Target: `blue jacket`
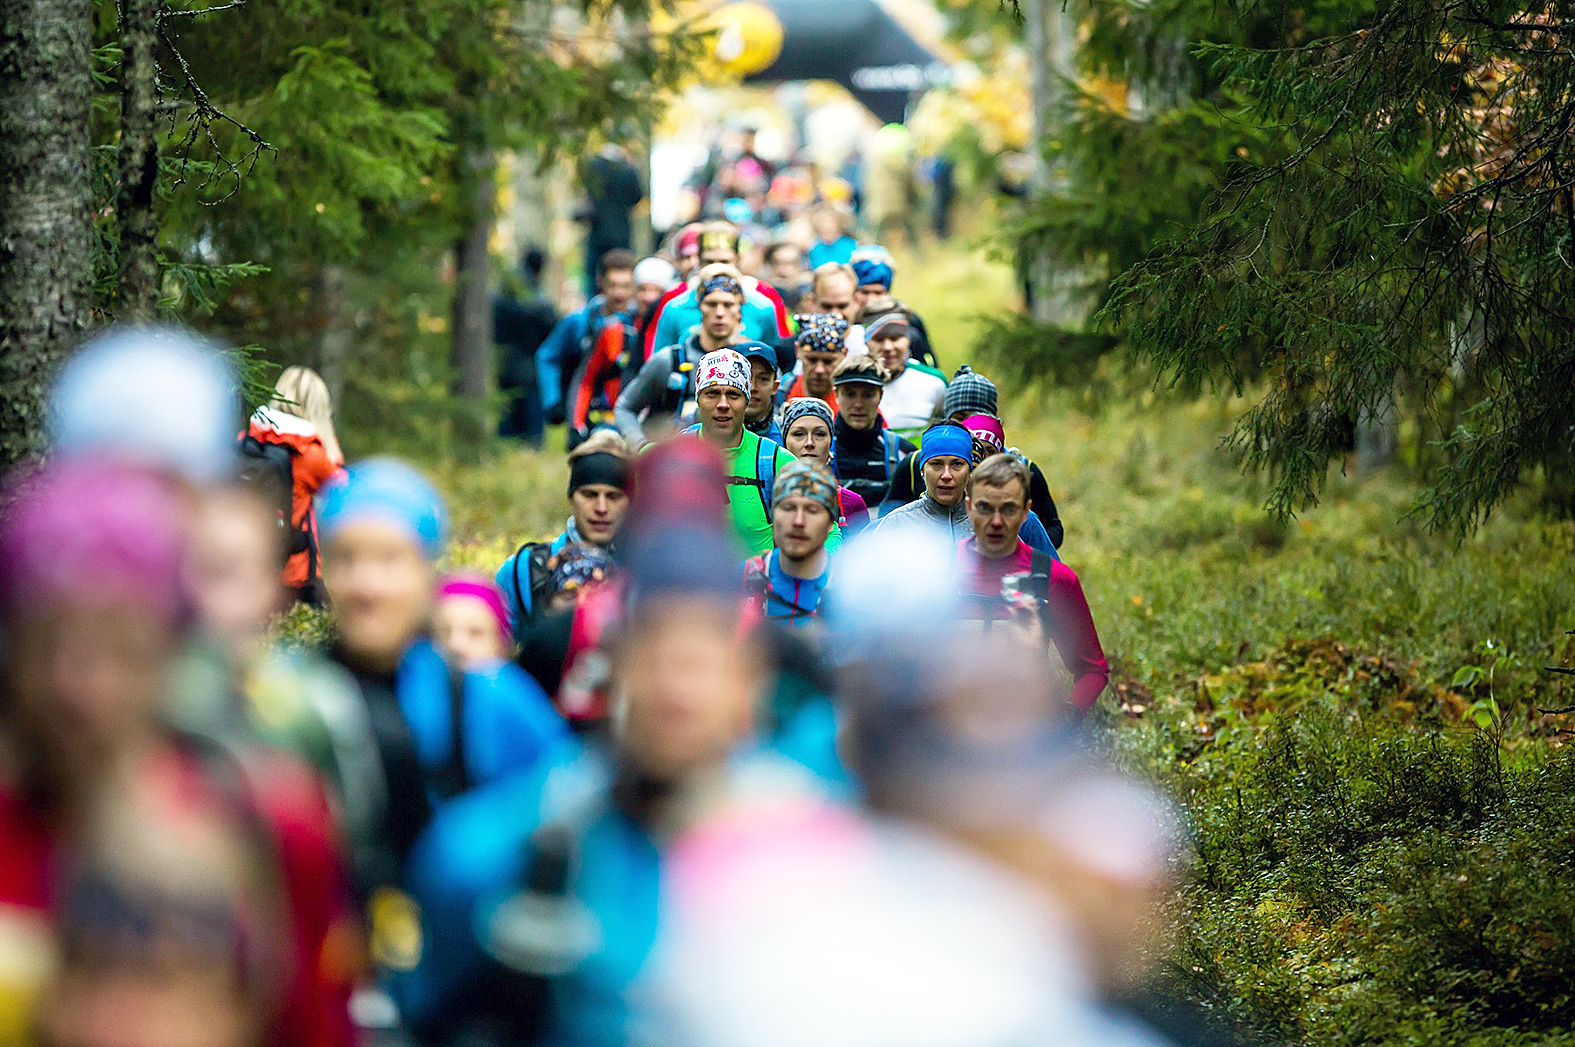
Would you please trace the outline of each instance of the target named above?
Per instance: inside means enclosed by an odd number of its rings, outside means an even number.
[[[1060,558],[1048,532],[1036,512],[1030,509],[1026,518],[1019,530],[1019,538],[1032,548],[1046,553],[1056,560]]]
[[[610,322],[626,323],[630,319],[625,311],[603,316],[604,296],[596,295],[581,309],[564,316],[537,350],[535,356],[540,394],[544,411],[550,411],[561,403],[569,377],[579,365],[588,347],[603,327]]]
[[[654,336],[649,336],[653,353],[663,348],[683,342],[692,328],[701,324],[701,313],[694,289],[690,289],[667,301],[661,308],[655,320]],[[774,344],[781,336],[778,329],[776,307],[772,300],[751,285],[747,288],[741,312],[743,337]]]
[[[538,773],[510,777],[456,801],[437,814],[411,859],[410,891],[422,914],[423,950],[416,969],[396,979],[393,987],[404,1017],[418,1030],[444,1026],[476,1005],[463,999],[502,966],[482,948],[482,938],[506,934],[509,904],[526,882],[530,838],[540,826],[551,822],[567,829],[574,854],[566,897],[593,923],[595,946],[568,973],[551,978],[552,1043],[613,1047],[628,1041],[624,990],[639,972],[656,938],[661,873],[657,847],[645,829],[610,804],[611,764],[607,754],[568,743]],[[518,1001],[496,996],[487,1002],[505,1009]]]
[[[530,556],[533,550],[544,547],[545,553],[549,556],[558,552],[566,545],[580,541],[572,515],[567,521],[564,531],[546,543],[526,543],[507,558],[495,574],[495,584],[503,591],[511,629],[516,642],[523,642],[526,630],[535,611],[531,589],[532,582],[531,575]]]
[[[460,680],[460,736],[463,742],[462,760],[455,764],[454,685],[446,662],[431,643],[421,639],[406,654],[397,674],[397,695],[400,711],[409,728],[416,758],[429,783],[462,765],[463,778],[472,789],[516,773],[534,770],[546,754],[570,734],[568,727],[535,680],[512,662],[500,662],[486,669],[466,672]],[[428,786],[434,808],[444,799]]]

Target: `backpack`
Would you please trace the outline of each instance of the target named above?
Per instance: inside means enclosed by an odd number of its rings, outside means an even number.
[[[237,476],[242,484],[257,491],[268,503],[276,508],[285,560],[303,551],[309,553],[308,580],[316,577],[316,550],[310,525],[310,514],[297,526],[293,521],[293,480],[295,451],[287,445],[260,440],[248,432],[239,438],[237,446],[239,461]]]
[[[521,621],[516,623],[516,635],[521,634],[525,623],[550,599],[552,592],[551,574],[546,565],[553,552],[550,542],[524,543],[516,552],[511,573],[513,592],[517,605],[521,611]],[[520,563],[522,559],[528,562],[528,583],[521,579]]]
[[[881,433],[888,490],[894,479],[900,460],[900,436],[888,428],[883,428]]]

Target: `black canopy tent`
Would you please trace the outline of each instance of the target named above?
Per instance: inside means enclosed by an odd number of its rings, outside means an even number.
[[[745,78],[745,83],[772,83],[809,80],[829,80],[841,85],[883,122],[902,122],[912,99],[928,87],[946,82],[948,70],[941,58],[917,42],[874,0],[768,0],[767,4],[783,28],[782,51],[770,66]]]

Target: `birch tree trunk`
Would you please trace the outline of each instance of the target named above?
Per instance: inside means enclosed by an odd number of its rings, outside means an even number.
[[[0,0],[0,469],[39,449],[43,431],[43,402],[56,364],[83,333],[91,308],[92,240],[90,193],[91,0]]]

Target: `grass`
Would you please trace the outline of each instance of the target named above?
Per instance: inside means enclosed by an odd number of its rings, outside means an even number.
[[[1575,1044],[1575,805],[1575,752],[1562,745],[1572,718],[1538,711],[1575,705],[1575,687],[1541,667],[1575,664],[1575,586],[1569,580],[1575,525],[1540,517],[1530,496],[1511,501],[1465,542],[1432,533],[1404,514],[1416,491],[1402,471],[1330,478],[1319,506],[1288,522],[1263,514],[1264,486],[1219,450],[1244,401],[1179,402],[1141,388],[1096,404],[1090,390],[1028,389],[1003,401],[1008,437],[1045,469],[1067,529],[1063,557],[1080,574],[1114,672],[1101,712],[1113,756],[1161,782],[1182,804],[1193,838],[1193,862],[1175,901],[1176,948],[1167,973],[1180,992],[1248,1026],[1262,1043],[1351,1044]],[[556,533],[566,511],[561,454],[492,449],[482,463],[432,467],[454,510],[453,565],[491,570],[522,541]],[[967,360],[976,315],[1012,306],[1011,273],[976,250],[932,247],[899,257],[897,292],[921,311],[947,368]],[[1100,391],[1130,387],[1130,379],[1103,380]]]

